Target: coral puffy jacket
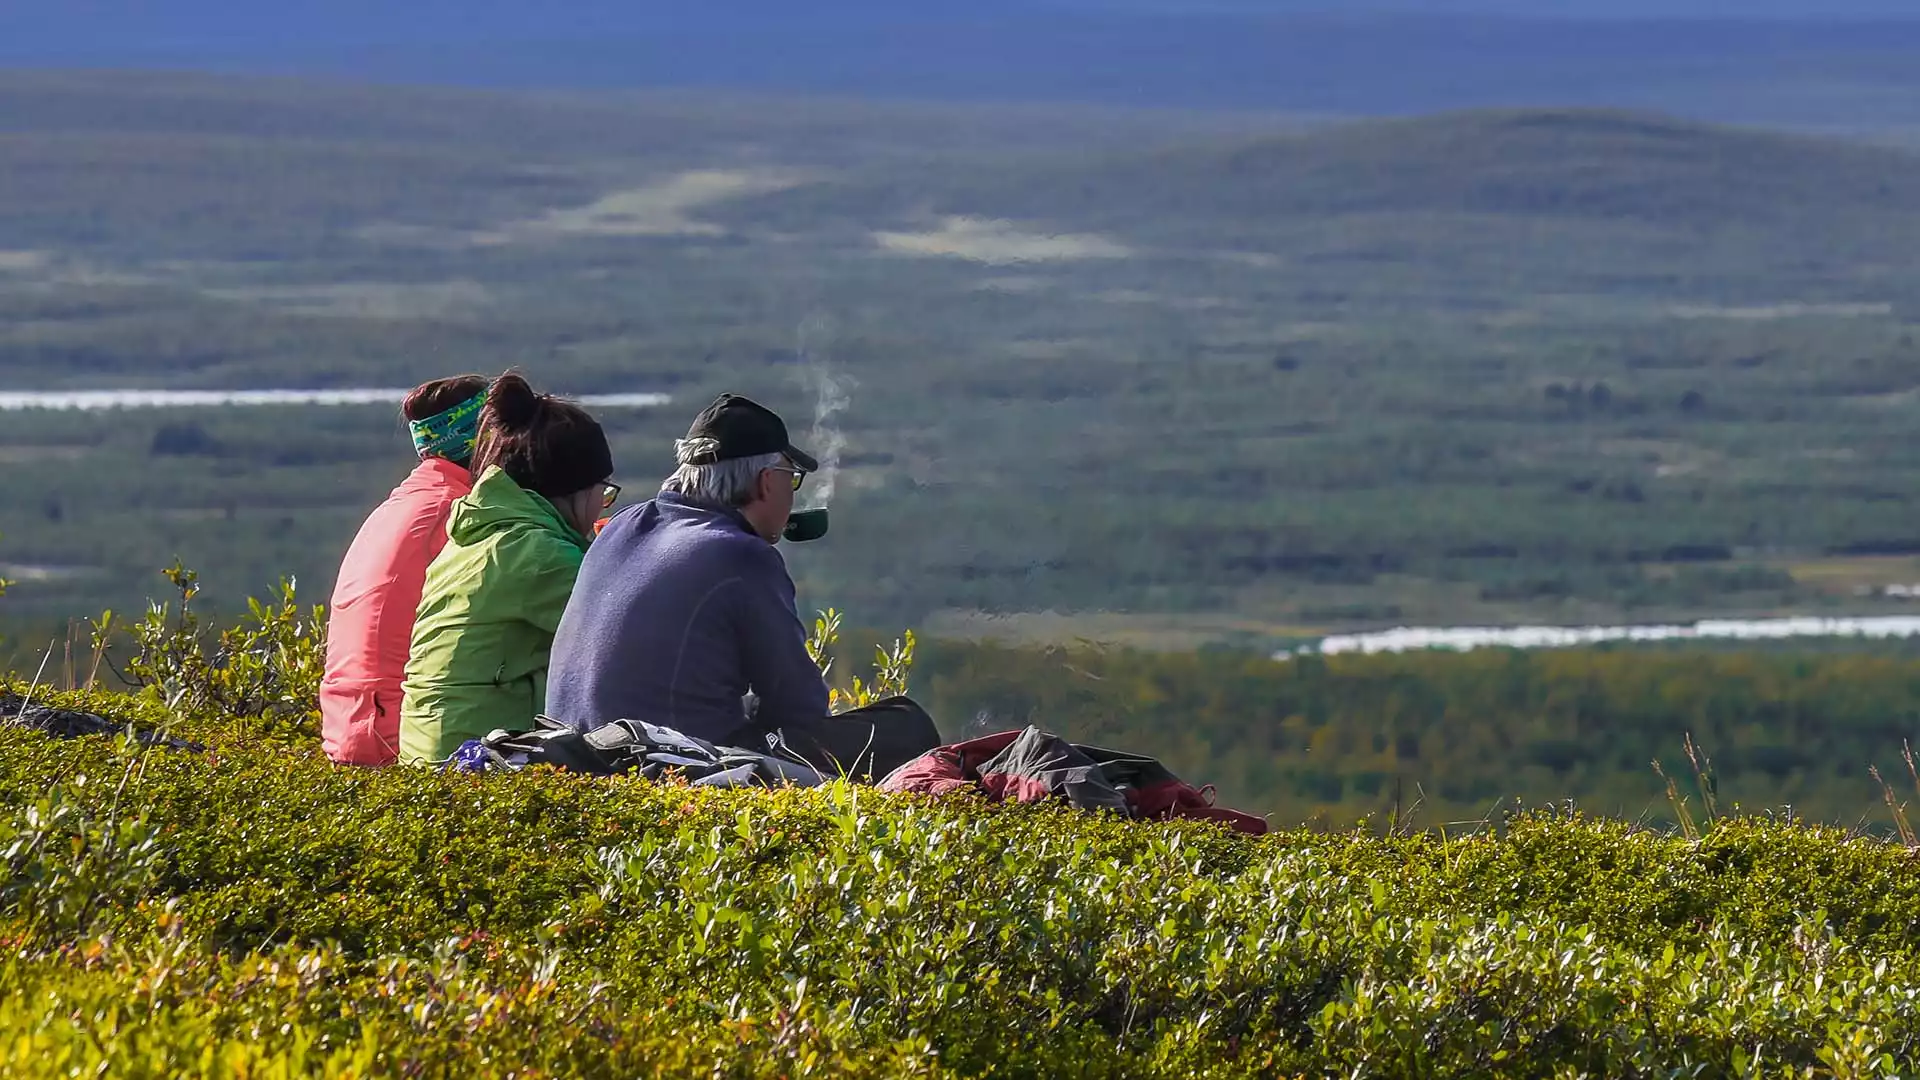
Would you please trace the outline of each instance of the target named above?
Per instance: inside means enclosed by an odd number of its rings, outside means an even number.
[[[447,524],[452,503],[472,490],[473,480],[467,468],[437,457],[423,460],[364,523],[344,558],[331,600],[325,670],[320,692],[323,746],[330,759],[343,764],[379,767],[393,763],[398,755],[403,679],[414,622],[428,567],[448,541]]]

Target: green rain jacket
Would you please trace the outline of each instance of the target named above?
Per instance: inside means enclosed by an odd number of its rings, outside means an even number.
[[[453,502],[447,526],[449,542],[429,566],[412,636],[403,684],[399,761],[410,763],[441,762],[468,738],[480,738],[496,728],[525,729],[544,705],[550,648],[589,541],[567,522],[547,499],[525,489],[496,466],[487,468],[470,493]]]

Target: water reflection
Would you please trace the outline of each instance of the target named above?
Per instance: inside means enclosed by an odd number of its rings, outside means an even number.
[[[1612,642],[1655,642],[1685,640],[1772,640],[1819,637],[1904,638],[1920,635],[1920,616],[1889,616],[1881,617],[1790,617],[1767,619],[1708,619],[1689,624],[1662,624],[1572,627],[1552,626],[1401,628],[1378,632],[1329,636],[1315,646],[1300,651],[1324,654],[1402,652],[1424,649],[1467,650],[1491,647],[1532,649],[1573,647]]]

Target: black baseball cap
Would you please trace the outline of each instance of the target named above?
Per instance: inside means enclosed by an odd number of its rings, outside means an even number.
[[[687,440],[703,438],[714,440],[717,447],[685,463],[702,464],[774,453],[782,453],[804,472],[818,470],[818,460],[791,444],[786,426],[776,413],[744,397],[724,393],[696,417],[688,431]]]

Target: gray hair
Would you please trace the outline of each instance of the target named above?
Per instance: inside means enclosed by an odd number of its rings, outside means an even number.
[[[682,464],[664,482],[661,490],[675,492],[697,501],[724,506],[741,506],[751,502],[756,493],[757,478],[762,471],[782,464],[786,458],[781,452],[702,464]]]

